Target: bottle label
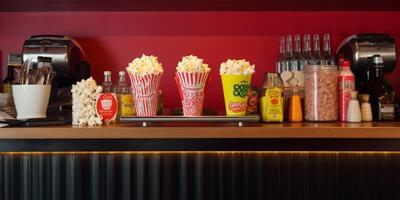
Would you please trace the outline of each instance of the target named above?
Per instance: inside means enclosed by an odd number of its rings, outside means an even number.
[[[394,108],[394,104],[380,104],[379,111],[379,120],[393,120],[395,119]]]
[[[282,90],[278,88],[274,88],[270,89],[267,89],[266,94],[266,121],[269,122],[282,122],[283,120],[283,105]]]
[[[105,124],[109,124],[109,123],[114,121],[116,118],[117,113],[118,109],[118,103],[117,96],[114,94],[116,93],[102,93],[97,97],[96,104],[96,110],[98,115],[101,116]]]
[[[133,97],[133,95],[131,94],[120,94],[120,99],[119,103],[120,115],[123,117],[134,116],[136,113]]]
[[[339,76],[339,109],[340,121],[347,121],[348,104],[351,98],[351,92],[354,91],[355,87],[354,82],[354,76],[350,74],[351,75]]]

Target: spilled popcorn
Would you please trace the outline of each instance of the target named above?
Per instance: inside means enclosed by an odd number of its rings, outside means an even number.
[[[143,54],[141,58],[136,58],[130,63],[126,69],[129,74],[134,74],[140,76],[155,74],[157,75],[162,73],[163,71],[162,64],[158,62],[158,58],[156,56],[150,55],[152,56],[147,56]]]
[[[190,55],[182,58],[182,60],[178,63],[178,67],[176,67],[177,72],[188,72],[192,73],[197,72],[208,72],[210,71],[210,67],[209,69],[208,64],[203,63],[203,59],[198,58],[197,56]]]
[[[250,63],[244,59],[238,60],[232,59],[234,60],[229,59],[225,62],[221,63],[220,68],[220,75],[249,75],[254,73],[255,71],[255,67],[254,65],[250,65]]]
[[[73,85],[71,90],[72,94],[73,103],[72,110],[72,117],[73,119],[72,124],[78,126],[90,126],[101,125],[102,121],[101,117],[97,114],[96,109],[96,100],[97,96],[101,93],[102,87],[97,85],[94,79],[91,76],[89,79],[80,81],[75,85]]]

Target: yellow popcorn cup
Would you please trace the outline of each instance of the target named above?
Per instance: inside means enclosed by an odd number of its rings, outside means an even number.
[[[248,95],[250,87],[251,80],[252,74],[248,75],[221,75],[225,103],[226,115],[229,116],[246,116],[247,107]]]

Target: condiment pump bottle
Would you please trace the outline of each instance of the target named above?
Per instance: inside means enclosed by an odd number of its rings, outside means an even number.
[[[289,109],[289,117],[288,117],[290,122],[300,122],[303,120],[302,115],[302,110],[301,99],[297,92],[297,87],[293,87],[293,94],[290,98]]]
[[[361,113],[360,106],[359,102],[357,98],[357,91],[352,91],[351,94],[351,99],[348,104],[347,121],[350,122],[361,122]]]
[[[372,116],[372,112],[371,105],[369,102],[369,94],[361,94],[360,93],[359,98],[361,102],[361,113],[362,121],[367,122],[371,122],[373,118]]]

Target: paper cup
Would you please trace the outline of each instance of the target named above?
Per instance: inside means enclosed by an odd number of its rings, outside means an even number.
[[[248,75],[221,75],[225,104],[226,112],[227,116],[245,116],[246,114],[248,97],[252,74]]]
[[[204,89],[208,79],[208,72],[188,73],[190,72],[177,72],[176,75],[177,79],[178,90],[179,88],[182,103],[182,107],[184,116],[188,117],[201,116],[202,114],[204,99]]]
[[[51,85],[13,85],[12,90],[14,101],[17,112],[17,119],[45,118],[46,118],[46,113],[50,95]]]
[[[157,116],[158,94],[159,86],[162,73],[161,73],[157,75],[152,74],[152,75],[137,76],[137,75],[130,74],[131,86],[132,84],[134,99],[135,97],[135,104],[137,116],[148,117]]]

